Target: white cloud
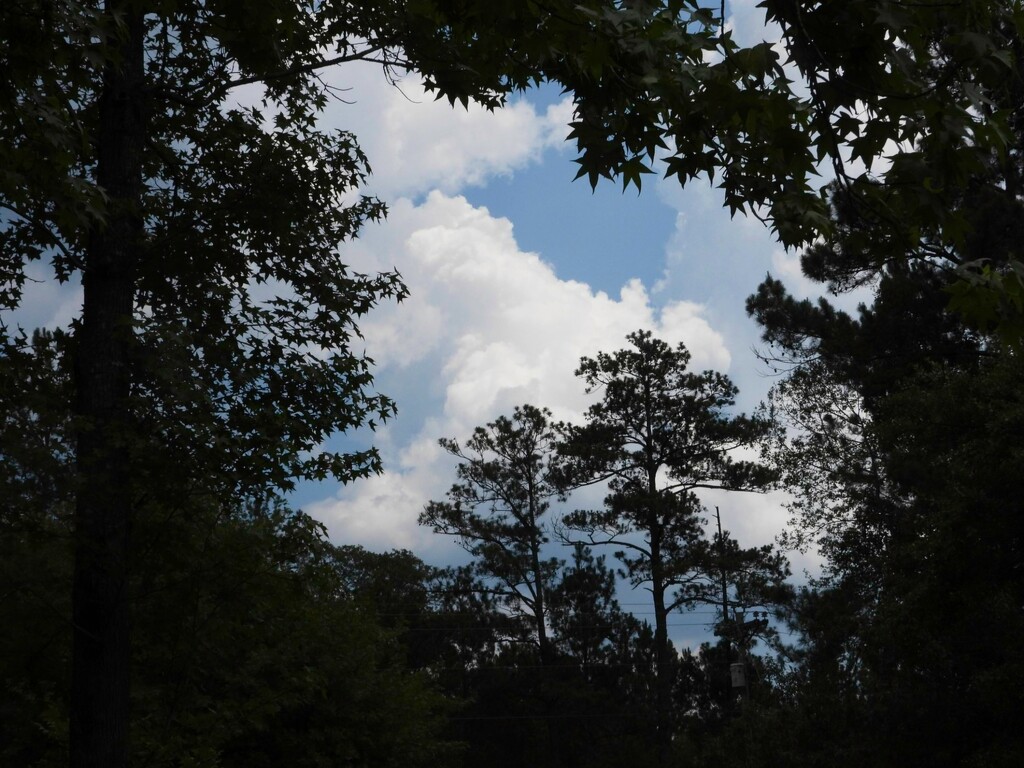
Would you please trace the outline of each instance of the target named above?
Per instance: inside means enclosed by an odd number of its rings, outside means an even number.
[[[385,460],[385,475],[353,484],[304,508],[326,523],[334,539],[375,548],[408,547],[432,562],[451,562],[456,553],[449,541],[417,526],[415,520],[427,500],[441,498],[454,478],[454,462],[436,444],[437,437],[464,437],[474,428],[526,401],[550,407],[558,419],[579,419],[589,402],[573,372],[581,356],[622,348],[627,332],[646,327],[669,343],[684,341],[692,352],[694,369],[731,367],[730,347],[741,350],[756,335],[742,314],[742,302],[769,269],[772,247],[759,221],[728,218],[719,191],[702,182],[681,191],[676,182],[657,182],[658,194],[680,211],[678,230],[666,252],[668,267],[655,299],[638,279],[613,292],[596,291],[583,282],[560,279],[547,261],[518,247],[510,223],[454,194],[539,161],[549,149],[562,147],[573,107],[567,99],[543,111],[521,101],[493,114],[472,106],[468,111],[436,101],[411,77],[394,89],[374,67],[339,69],[334,85],[350,87],[355,106],[333,104],[324,122],[356,133],[374,171],[368,189],[390,201],[391,213],[385,225],[367,227],[359,240],[346,246],[346,260],[360,271],[399,268],[412,294],[403,304],[377,307],[362,323],[379,388],[398,397],[400,416],[374,438]],[[745,545],[772,540],[784,517],[776,499],[757,496],[758,514],[742,514],[731,527]],[[744,8],[745,35],[753,34],[763,15],[751,22]]]
[[[720,371],[728,368],[730,363],[730,355],[724,344],[722,336],[713,330],[703,315],[704,307],[697,303],[686,301],[678,301],[666,305],[661,313],[662,337],[667,338],[685,339],[689,350],[693,356],[693,368],[698,369],[712,368]]]
[[[772,254],[772,272],[773,276],[783,281],[787,289],[797,297],[817,299],[822,293],[822,285],[809,279],[803,274],[800,262],[800,254],[794,251],[787,251],[779,247]]]
[[[378,308],[363,322],[368,352],[377,362],[377,380],[383,392],[415,365],[422,382],[417,392],[424,402],[412,404],[413,417],[400,416],[383,434],[386,475],[343,488],[337,496],[306,507],[326,524],[336,539],[378,546],[407,546],[422,552],[437,551],[434,534],[416,529],[415,518],[427,500],[441,497],[453,478],[451,461],[435,445],[440,436],[462,437],[478,426],[524,402],[550,407],[558,419],[579,419],[590,401],[573,372],[581,356],[622,348],[627,333],[645,327],[672,345],[682,340],[691,349],[694,369],[727,367],[730,359],[723,339],[703,317],[704,307],[694,302],[668,302],[659,311],[638,279],[628,282],[615,298],[579,282],[563,280],[536,254],[519,250],[510,223],[468,203],[465,199],[432,192],[420,206],[403,199],[394,206],[387,224],[367,231],[349,254],[361,270],[397,265],[413,294],[406,303]]]
[[[471,102],[467,110],[425,92],[421,80],[411,74],[394,85],[374,66],[342,68],[329,74],[333,85],[346,88],[345,98],[355,103],[333,102],[325,111],[322,123],[354,132],[374,171],[366,189],[389,200],[399,195],[416,196],[436,188],[450,194],[471,185],[480,185],[495,176],[507,175],[531,162],[536,162],[546,149],[563,147],[572,113],[572,104],[568,98],[540,112],[523,99],[514,99],[504,108],[491,112]]]
[[[45,264],[34,262],[26,266],[27,279],[24,285],[22,299],[17,309],[0,311],[0,327],[7,326],[9,334],[19,326],[28,332],[38,328],[68,328],[81,311],[83,292],[80,282],[73,280],[67,283],[61,283],[54,279],[52,270]]]
[[[727,11],[727,27],[733,34],[734,39],[741,45],[753,45],[765,40],[773,41],[781,39],[781,29],[775,24],[769,25],[766,20],[766,13],[761,7],[759,0],[731,0]]]

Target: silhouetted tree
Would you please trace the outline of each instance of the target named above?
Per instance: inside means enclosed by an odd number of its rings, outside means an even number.
[[[442,439],[439,444],[461,460],[456,471],[460,481],[450,488],[447,502],[430,502],[419,517],[420,524],[432,527],[436,532],[456,536],[460,544],[475,558],[473,568],[513,612],[525,611],[530,617],[542,661],[549,661],[553,655],[548,630],[547,597],[560,562],[555,558],[545,557],[542,550],[550,539],[545,519],[551,500],[565,496],[557,465],[556,445],[558,436],[549,411],[526,405],[516,408],[511,418],[502,416],[484,427],[478,427],[464,445],[453,439]]]
[[[608,480],[609,493],[602,510],[578,510],[566,516],[567,538],[581,535],[588,545],[613,545],[633,586],[645,585],[651,592],[655,618],[654,641],[657,674],[656,703],[661,761],[668,761],[673,729],[672,700],[674,657],[668,635],[667,619],[670,612],[699,603],[720,603],[721,558],[704,534],[701,504],[695,492],[700,489],[757,490],[770,481],[771,474],[758,464],[734,459],[730,451],[755,443],[766,431],[766,422],[728,413],[737,391],[726,376],[710,371],[695,374],[686,370],[691,356],[682,343],[674,349],[643,330],[628,335],[631,348],[583,359],[576,374],[585,380],[588,392],[600,392],[601,399],[588,409],[586,425],[570,430],[565,450],[593,480]],[[773,579],[783,576],[783,563],[766,551],[745,552],[750,568],[768,571]]]

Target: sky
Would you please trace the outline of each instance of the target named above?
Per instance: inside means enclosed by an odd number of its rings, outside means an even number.
[[[391,212],[383,224],[368,226],[343,252],[357,271],[398,269],[410,290],[407,301],[376,307],[361,323],[366,352],[373,360],[377,388],[397,400],[398,416],[374,434],[346,435],[331,442],[332,447],[373,443],[382,451],[384,474],[347,486],[325,483],[300,486],[291,500],[325,524],[333,540],[376,549],[407,548],[434,565],[464,560],[454,542],[415,523],[426,502],[441,499],[454,480],[454,460],[438,446],[438,437],[465,439],[474,429],[526,402],[550,408],[555,418],[579,421],[591,401],[573,372],[582,357],[624,348],[626,334],[643,327],[670,344],[686,343],[696,370],[711,368],[728,374],[740,389],[738,409],[750,412],[764,399],[773,380],[754,352],[761,346],[757,326],[745,315],[744,302],[769,272],[784,280],[797,297],[819,294],[799,273],[798,253],[784,251],[759,220],[728,214],[719,191],[702,181],[687,185],[646,176],[642,193],[608,182],[592,191],[586,180],[575,181],[574,145],[565,141],[572,103],[552,87],[530,92],[492,113],[472,106],[467,110],[433,99],[413,76],[394,86],[373,66],[352,66],[331,74],[332,85],[344,89],[345,102],[332,103],[322,118],[325,126],[352,131],[368,156],[373,175],[365,190],[387,201]],[[785,524],[784,494],[709,494],[704,503],[722,508],[723,523],[744,547],[772,543]],[[729,4],[729,24],[744,44],[771,38],[762,13],[748,0]],[[675,639],[687,645],[708,637],[704,628],[691,629],[693,618],[677,617]],[[794,574],[818,570],[816,556],[791,553]],[[599,506],[602,493],[595,489],[572,498],[570,506]],[[643,601],[645,594],[619,595],[623,602]]]
[[[385,222],[367,225],[358,239],[342,246],[345,260],[358,272],[398,269],[411,293],[405,302],[380,304],[361,321],[363,351],[374,360],[375,388],[397,400],[398,415],[374,434],[360,432],[331,438],[331,448],[378,446],[385,473],[347,486],[329,482],[301,484],[289,501],[323,522],[335,543],[356,543],[377,551],[405,547],[433,565],[465,560],[454,542],[417,525],[416,518],[428,500],[441,500],[454,479],[454,461],[438,445],[439,437],[465,439],[474,429],[526,402],[549,408],[557,419],[579,421],[592,400],[573,373],[581,357],[624,348],[626,334],[644,328],[670,344],[686,343],[696,370],[710,368],[728,374],[740,389],[738,410],[751,411],[765,396],[773,380],[753,352],[760,347],[758,328],[745,314],[744,302],[769,272],[783,279],[795,296],[817,296],[817,289],[800,276],[797,252],[785,252],[756,218],[729,217],[718,190],[699,180],[682,189],[677,181],[646,177],[642,193],[608,181],[593,191],[585,180],[575,181],[574,145],[565,141],[573,111],[570,100],[551,87],[532,91],[493,112],[435,101],[412,75],[393,85],[374,64],[351,64],[328,73],[328,80],[345,94],[322,114],[322,127],[354,132],[374,172],[363,192],[385,199],[390,211]],[[784,494],[709,494],[704,503],[721,508],[723,524],[745,547],[773,542],[786,520]],[[39,279],[16,320],[26,327],[65,325],[80,312],[81,290]],[[741,44],[773,38],[753,0],[736,0],[728,5],[728,23]],[[707,633],[683,615],[674,639],[688,645]],[[571,506],[592,507],[602,503],[599,488],[572,497]],[[792,553],[794,574],[819,568],[815,556]],[[624,604],[644,601],[640,593],[619,595]]]

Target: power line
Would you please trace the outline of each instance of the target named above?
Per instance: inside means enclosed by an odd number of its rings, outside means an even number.
[[[440,627],[433,626],[429,627],[406,627],[403,631],[414,632],[451,631],[499,631],[501,627],[477,626],[442,626]],[[684,622],[675,622],[665,625],[670,628],[677,627],[708,627],[714,622],[696,622],[692,623]],[[581,626],[577,625],[572,628],[575,630],[605,630],[614,629],[620,625],[610,624],[608,625],[587,625]]]

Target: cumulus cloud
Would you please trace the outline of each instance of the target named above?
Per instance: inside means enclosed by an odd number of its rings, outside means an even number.
[[[376,309],[363,325],[368,350],[377,363],[377,379],[384,392],[414,366],[423,385],[420,396],[437,402],[413,404],[412,418],[399,417],[384,434],[386,474],[341,490],[337,496],[308,505],[306,509],[326,523],[335,539],[384,546],[405,546],[428,552],[437,545],[431,533],[416,530],[415,518],[427,500],[441,497],[452,479],[452,464],[436,444],[438,436],[465,437],[472,429],[525,402],[546,406],[560,419],[579,419],[590,401],[574,373],[580,357],[622,348],[629,332],[645,327],[670,344],[684,342],[692,352],[694,368],[725,369],[731,360],[723,337],[710,326],[699,303],[671,300],[658,309],[640,281],[632,280],[614,297],[576,281],[564,280],[537,254],[519,250],[511,223],[459,198],[434,191],[419,206],[405,199],[394,206],[388,224],[366,233],[351,253],[360,268],[372,269],[395,265],[402,273],[413,295],[406,303]]]
[[[385,198],[392,208],[387,223],[365,229],[360,240],[347,246],[346,259],[363,272],[398,268],[412,292],[403,304],[378,307],[362,322],[367,352],[374,359],[378,387],[398,399],[400,415],[373,438],[383,453],[386,474],[357,483],[303,506],[326,524],[336,542],[357,542],[372,548],[407,547],[433,562],[450,562],[458,556],[449,541],[415,525],[417,515],[428,500],[442,498],[454,477],[454,461],[437,446],[439,436],[463,438],[474,428],[525,402],[548,406],[558,419],[579,419],[590,401],[573,373],[581,356],[622,348],[627,332],[646,327],[668,343],[685,342],[692,352],[694,369],[729,370],[732,350],[750,346],[751,326],[736,334],[743,317],[742,301],[772,263],[761,224],[755,221],[729,220],[717,190],[696,184],[684,194],[674,182],[658,183],[658,194],[680,210],[679,227],[666,249],[666,278],[652,291],[636,279],[613,291],[598,291],[583,282],[562,279],[543,255],[522,250],[515,241],[512,223],[468,202],[456,193],[539,162],[563,146],[573,106],[566,99],[542,110],[522,100],[494,113],[472,106],[467,110],[434,100],[413,77],[393,86],[374,67],[349,67],[330,75],[353,104],[334,103],[325,116],[325,124],[355,132],[374,170],[367,190]],[[745,543],[763,543],[773,537],[783,519],[777,505],[766,521],[770,503],[764,499],[754,524],[745,513],[732,527]],[[600,493],[583,503],[600,503]]]
[[[368,66],[341,68],[329,74],[334,86],[345,89],[346,102],[333,102],[323,115],[324,124],[354,132],[369,160],[373,174],[366,189],[389,200],[399,195],[414,197],[435,189],[450,193],[485,182],[492,177],[506,175],[539,159],[544,150],[562,148],[572,115],[572,102],[567,98],[540,111],[526,100],[515,98],[504,108],[491,112],[471,102],[468,108],[454,107],[424,90],[422,80],[411,74],[392,84],[377,67]]]

